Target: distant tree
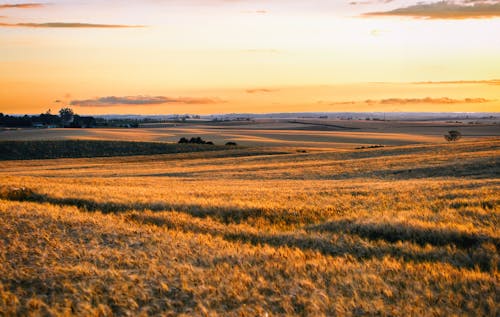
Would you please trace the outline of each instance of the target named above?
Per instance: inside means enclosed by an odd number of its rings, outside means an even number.
[[[237,146],[237,143],[233,142],[228,142],[224,145],[229,146]]]
[[[460,132],[455,130],[451,130],[453,131],[448,131],[448,134],[443,136],[449,142],[451,142],[458,141],[462,136]]]
[[[74,128],[90,128],[95,126],[96,125],[96,121],[94,117],[88,116],[80,116],[75,114],[73,118],[73,122],[71,123],[71,127]]]
[[[72,121],[74,116],[74,113],[72,109],[70,108],[63,108],[59,110],[59,112],[60,116],[63,121],[63,122],[68,123]]]
[[[50,108],[46,113],[42,113],[39,117],[33,117],[34,120],[38,122],[42,123],[46,125],[60,125],[62,120],[59,116],[50,114]]]
[[[187,138],[183,137],[177,142],[180,144],[206,144],[213,145],[214,143],[210,141],[206,141],[204,140],[200,137],[190,137],[192,138],[188,140]]]
[[[198,144],[203,144],[206,142],[204,141],[203,141],[201,137],[192,137],[189,142],[189,143]]]

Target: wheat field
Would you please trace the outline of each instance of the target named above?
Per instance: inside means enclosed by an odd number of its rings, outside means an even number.
[[[446,144],[442,143],[400,146],[371,149],[339,149],[298,151],[292,148],[262,150],[239,148],[225,151],[170,154],[142,156],[11,161],[0,161],[0,316],[146,316],[150,315],[219,316],[498,316],[500,297],[499,163],[500,139],[494,138]]]

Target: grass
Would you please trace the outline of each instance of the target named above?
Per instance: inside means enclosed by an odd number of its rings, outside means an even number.
[[[66,140],[62,141],[0,141],[0,160],[50,159],[59,158],[103,157],[116,156],[148,155],[206,151],[218,151],[226,149],[224,146],[204,145],[194,144],[182,144],[151,142],[102,141],[72,140]]]
[[[244,149],[131,157],[58,159],[36,161],[1,161],[0,177],[0,315],[73,315],[96,316],[127,315],[271,316],[280,315],[314,316],[411,315],[476,315],[497,316],[499,312],[500,246],[499,219],[499,139],[473,142],[301,153],[273,150]]]

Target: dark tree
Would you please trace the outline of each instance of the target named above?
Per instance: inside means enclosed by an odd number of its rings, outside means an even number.
[[[189,143],[198,144],[203,144],[206,142],[202,140],[201,137],[192,137],[189,142]]]
[[[62,119],[58,116],[56,115],[52,115],[49,111],[43,114],[40,114],[40,116],[36,118],[33,118],[37,121],[42,123],[46,125],[60,125]]]
[[[460,132],[455,130],[451,130],[453,131],[448,131],[448,134],[443,136],[449,142],[458,141],[462,136]]]
[[[59,110],[59,113],[62,120],[67,123],[72,121],[73,119],[74,113],[72,109],[70,108],[63,108]]]
[[[75,114],[73,118],[73,122],[71,123],[71,127],[74,128],[90,128],[95,126],[96,125],[96,121],[94,117],[88,116],[80,116]]]
[[[237,146],[237,143],[233,142],[228,142],[224,145],[229,146]]]
[[[187,138],[183,137],[177,142],[180,144],[186,143],[191,144],[206,144],[213,145],[214,143],[210,141],[208,141],[208,142],[204,140],[200,137],[190,137],[192,138],[188,140]]]

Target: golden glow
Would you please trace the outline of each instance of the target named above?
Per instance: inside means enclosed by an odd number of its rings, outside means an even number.
[[[121,7],[90,1],[86,4],[58,1],[46,7],[1,9],[2,24],[32,23],[44,25],[48,23],[83,23],[95,25],[147,25],[143,28],[0,27],[2,42],[0,49],[0,113],[37,113],[79,100],[95,99],[110,96],[164,96],[170,98],[195,98],[220,100],[218,103],[203,104],[170,102],[160,105],[116,105],[93,107],[74,107],[78,113],[201,113],[315,111],[500,111],[500,85],[482,84],[440,84],[416,85],[403,83],[430,81],[482,80],[500,78],[500,40],[492,31],[500,28],[500,19],[444,20],[423,20],[396,17],[360,18],[361,13],[391,9],[385,5],[353,6],[319,1],[316,7],[298,4],[294,1],[248,2],[227,2],[214,0],[212,5],[192,1],[180,2],[149,2]],[[480,103],[410,103],[395,105],[363,102],[368,99],[378,100],[396,98],[449,98],[455,100],[482,98],[491,101]],[[368,84],[373,82],[384,82],[393,84]],[[262,91],[248,94],[254,88]]]

